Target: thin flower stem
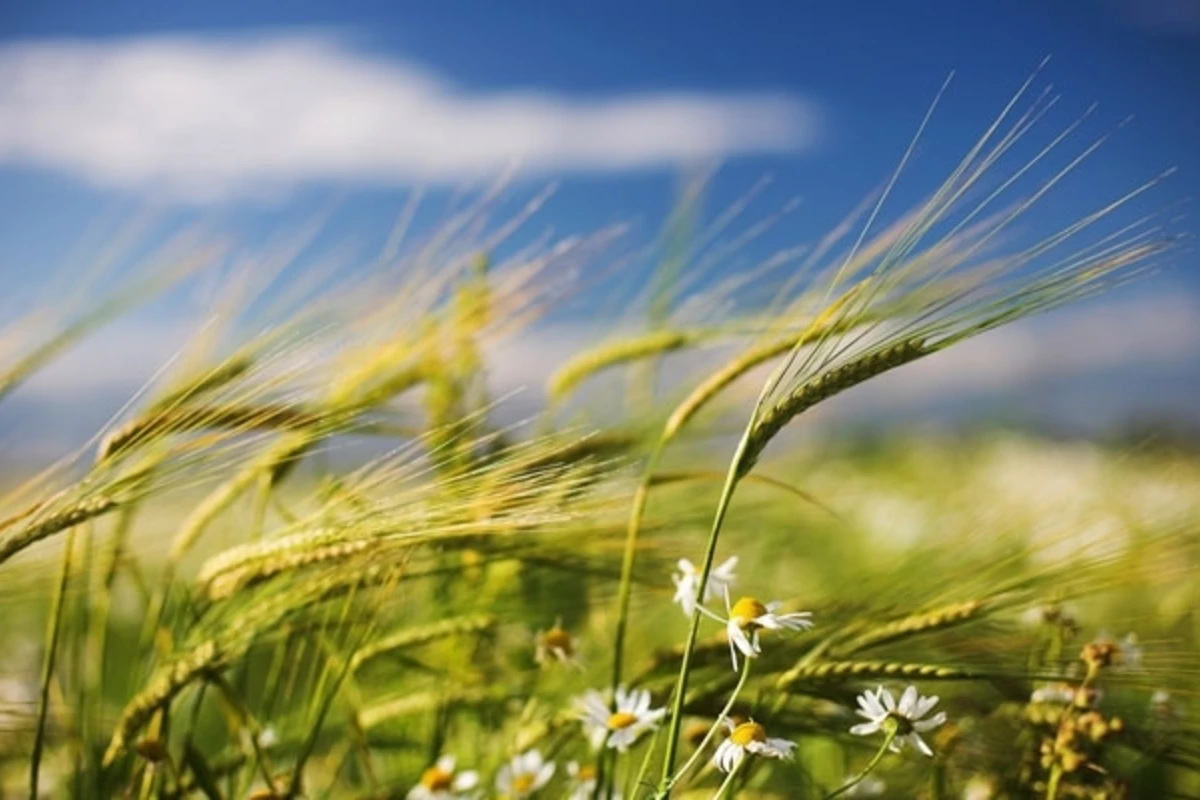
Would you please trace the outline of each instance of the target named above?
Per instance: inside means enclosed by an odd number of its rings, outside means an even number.
[[[830,800],[846,793],[868,776],[882,759],[895,739],[899,728],[892,725],[883,743],[872,759],[862,771],[850,781],[826,796],[825,800]]]
[[[657,728],[654,733],[642,761],[633,784],[635,791],[640,790],[645,784],[646,775],[648,774],[651,761],[657,749],[662,732],[662,728]]]
[[[613,752],[607,745],[611,732],[606,734],[596,761],[596,775],[595,784],[592,794],[592,800],[604,800],[611,797],[613,789],[612,781],[615,771]]]
[[[1052,769],[1047,783],[1046,800],[1056,800],[1058,793],[1058,789],[1061,779],[1063,773],[1061,765],[1055,764]]]
[[[37,719],[30,764],[30,797],[38,797],[39,776],[42,752],[44,747],[51,689],[62,630],[65,605],[71,573],[73,551],[75,546],[76,528],[72,527],[68,533],[63,552],[61,573],[58,587],[53,602],[47,633],[45,653],[40,686]]]
[[[688,676],[696,643],[701,614],[699,608],[703,601],[703,595],[711,570],[721,527],[735,490],[743,474],[743,461],[749,444],[751,425],[747,425],[730,465],[718,503],[696,589],[696,609],[693,613],[687,642],[683,653],[673,701],[670,727],[668,731],[667,748],[660,785],[667,786],[674,769]],[[668,788],[664,796],[670,796]]]
[[[607,776],[606,763],[607,765],[607,750],[605,746],[607,742],[607,735],[606,733],[605,741],[596,759],[596,771],[595,782],[591,796],[591,800],[603,800],[604,796],[604,787]]]
[[[713,800],[721,800],[732,786],[743,765],[748,759],[744,757],[729,773],[726,778],[713,796]]]
[[[618,615],[614,646],[611,687],[615,703],[616,691],[621,682],[632,585],[633,572],[641,523],[648,500],[650,484],[667,442],[666,436],[658,440],[650,454],[635,493],[627,527],[618,594]]]
[[[668,791],[692,769],[701,757],[704,750],[712,740],[720,726],[727,718],[737,698],[747,682],[750,670],[751,659],[746,658],[744,662],[742,673],[731,695],[715,721],[688,761],[684,764],[664,788]]]

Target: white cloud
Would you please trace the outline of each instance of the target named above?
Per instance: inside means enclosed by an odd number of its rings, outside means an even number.
[[[0,163],[32,164],[64,172],[106,187],[156,188],[197,200],[271,191],[306,181],[390,183],[457,181],[494,175],[514,167],[529,173],[632,170],[666,166],[685,160],[767,152],[795,152],[813,144],[818,119],[814,107],[801,99],[774,94],[650,93],[584,100],[537,91],[471,93],[414,66],[355,51],[345,40],[324,36],[282,35],[264,38],[156,37],[107,41],[43,40],[0,46]]]

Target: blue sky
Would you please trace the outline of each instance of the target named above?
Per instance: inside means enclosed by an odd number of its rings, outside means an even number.
[[[1069,218],[1173,166],[1179,170],[1145,207],[1149,211],[1195,196],[1200,179],[1200,9],[1195,0],[1015,0],[1011,2],[601,2],[276,2],[133,3],[57,2],[0,5],[0,75],[23,74],[23,89],[0,90],[0,276],[11,285],[38,284],[45,272],[62,266],[95,220],[153,205],[168,223],[195,217],[221,220],[249,239],[301,223],[335,196],[339,204],[329,235],[382,237],[418,181],[446,193],[455,182],[481,179],[517,154],[529,168],[514,190],[522,198],[552,179],[562,184],[538,220],[568,232],[629,220],[648,238],[674,201],[683,163],[697,155],[722,161],[705,204],[715,214],[768,172],[775,180],[756,202],[764,215],[799,196],[803,204],[761,247],[777,247],[818,237],[887,177],[938,89],[952,69],[956,74],[896,198],[900,208],[933,187],[1046,55],[1052,57],[1036,86],[1051,84],[1063,99],[1045,124],[1057,130],[1097,102],[1081,142],[1134,117],[1040,212],[1045,219]],[[1180,325],[1159,330],[1163,380],[1200,375],[1200,348],[1176,340],[1193,335],[1200,281],[1186,258],[1169,273],[1146,284],[1132,301],[1155,317],[1154,298],[1169,300]],[[377,131],[328,130],[328,119],[306,120],[299,127],[327,125],[306,140],[291,123],[306,90],[327,98],[338,116],[414,137],[403,146]],[[301,98],[241,122],[242,110],[256,107],[255,86],[279,96],[295,89]],[[293,137],[275,150],[250,140],[255,132]],[[394,101],[390,117],[370,105],[379,97]],[[190,126],[171,148],[161,144],[181,126]],[[204,153],[210,129],[222,157]],[[198,72],[211,77],[199,90],[187,77]],[[162,89],[170,100],[138,105]]]

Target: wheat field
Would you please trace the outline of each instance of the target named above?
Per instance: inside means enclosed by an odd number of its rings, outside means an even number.
[[[1195,726],[1200,464],[1186,449],[1055,441],[1003,427],[944,436],[902,430],[856,438],[821,414],[862,385],[989,331],[1154,274],[1182,251],[1165,218],[1128,213],[1131,200],[1165,189],[1158,175],[1067,226],[1032,235],[1021,226],[1102,141],[1078,143],[1069,130],[1042,132],[1043,97],[1018,96],[925,200],[896,214],[889,194],[909,158],[847,223],[810,246],[719,280],[700,278],[756,229],[728,215],[644,280],[613,256],[617,228],[506,246],[545,199],[504,217],[489,193],[370,269],[229,282],[218,314],[92,439],[43,469],[5,459],[0,494],[0,790],[4,797],[407,798],[919,797],[924,798],[1156,798],[1200,796],[1200,730]],[[49,333],[18,316],[3,328],[0,401],[108,321],[227,262],[227,249],[186,236],[152,254],[153,268],[106,287]],[[554,315],[597,313],[595,299],[632,282],[643,314],[583,343],[534,390],[533,408],[495,392],[505,341],[537,334]],[[1014,146],[1041,137],[1032,159],[1013,160]]]

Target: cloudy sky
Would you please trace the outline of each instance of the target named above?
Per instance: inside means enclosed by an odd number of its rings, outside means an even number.
[[[1069,220],[1173,166],[1177,172],[1146,209],[1152,212],[1195,196],[1200,180],[1200,8],[1198,0],[1097,0],[762,2],[561,3],[475,0],[348,2],[220,0],[198,3],[51,1],[0,4],[0,278],[11,287],[0,314],[12,315],[15,296],[81,266],[80,245],[109,222],[153,210],[156,224],[170,226],[192,219],[222,220],[250,242],[303,223],[336,198],[327,234],[346,238],[385,233],[417,186],[431,197],[508,174],[517,198],[553,181],[559,187],[538,220],[561,231],[585,231],[619,221],[650,238],[675,199],[681,175],[697,164],[721,164],[704,202],[714,215],[770,174],[751,211],[764,217],[799,200],[796,210],[759,245],[776,249],[818,238],[887,177],[947,75],[955,75],[896,196],[900,204],[932,189],[1047,54],[1052,58],[1037,80],[1063,97],[1044,122],[1053,133],[1096,104],[1080,134],[1082,142],[1121,128],[1040,213]],[[1184,408],[1200,384],[1200,282],[1190,256],[1165,273],[1105,302],[981,342],[975,362],[996,363],[996,369],[969,369],[949,358],[892,394],[919,406],[919,386],[949,382],[964,392],[1014,398],[1034,384],[1044,392],[1037,402],[1074,414]],[[96,367],[119,341],[150,365],[170,351],[164,331],[126,327],[109,334],[113,341],[44,379],[46,393],[73,379],[81,396],[123,370]],[[1045,373],[1080,376],[1064,383],[1045,396]],[[522,367],[542,358],[521,350]]]

